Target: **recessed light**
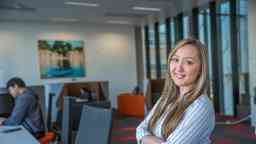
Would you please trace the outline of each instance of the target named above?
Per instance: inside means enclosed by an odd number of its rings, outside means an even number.
[[[97,3],[92,3],[80,2],[68,1],[63,4],[70,5],[81,6],[94,7],[99,7],[99,4]]]
[[[128,21],[116,20],[110,20],[108,21],[107,22],[107,23],[116,24],[124,24],[131,25],[132,23]]]
[[[52,18],[49,20],[56,22],[75,22],[80,21],[78,19],[66,18]]]
[[[132,9],[134,10],[147,11],[154,11],[158,12],[162,10],[159,8],[145,7],[134,6]]]

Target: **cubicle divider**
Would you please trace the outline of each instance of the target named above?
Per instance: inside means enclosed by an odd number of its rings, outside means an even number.
[[[84,105],[82,109],[81,118],[79,126],[79,129],[77,133],[76,140],[75,139],[76,143],[74,144],[110,144],[111,142],[111,138],[112,118],[112,111],[111,109],[107,109],[96,107],[85,105]]]
[[[62,122],[62,135],[61,137],[63,144],[73,144],[75,140],[76,134],[76,133],[78,130],[79,125],[82,111],[83,106],[86,105],[104,108],[111,109],[111,106],[110,101],[106,100],[107,101],[91,101],[83,100],[79,98],[70,96],[65,96],[64,99],[63,107]]]

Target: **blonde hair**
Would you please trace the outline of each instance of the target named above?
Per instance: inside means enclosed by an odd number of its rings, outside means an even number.
[[[167,115],[163,123],[163,128],[161,131],[163,138],[167,139],[167,138],[175,129],[182,118],[187,107],[200,96],[205,93],[207,92],[208,76],[207,58],[207,54],[205,46],[198,40],[190,38],[183,40],[179,42],[169,55],[168,60],[168,67],[166,75],[165,84],[160,98],[153,115],[152,116],[149,122],[149,129],[152,130],[156,125],[157,120],[162,116],[165,111],[167,111]],[[171,77],[170,72],[170,62],[173,56],[176,52],[179,49],[185,46],[186,45],[190,45],[194,47],[198,50],[198,55],[201,62],[201,70],[195,83],[191,91],[187,92],[184,96],[179,96],[179,92],[178,88],[174,83],[174,82]]]

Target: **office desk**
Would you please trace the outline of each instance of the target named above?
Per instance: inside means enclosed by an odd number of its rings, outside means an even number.
[[[39,143],[25,128],[21,126],[0,126],[0,144],[39,144]],[[8,133],[3,133],[3,130],[15,128],[18,128],[16,127],[20,127],[23,129],[21,130]]]

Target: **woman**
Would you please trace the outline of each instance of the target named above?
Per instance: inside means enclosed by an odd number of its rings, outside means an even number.
[[[170,54],[168,58],[168,72],[166,76],[165,86],[161,96],[153,108],[144,121],[137,127],[136,136],[138,143],[145,144],[207,144],[211,143],[210,138],[209,138],[215,126],[215,119],[213,106],[211,101],[207,95],[207,86],[208,82],[207,77],[207,55],[206,50],[203,44],[197,40],[193,39],[185,39],[178,43],[175,49]]]

